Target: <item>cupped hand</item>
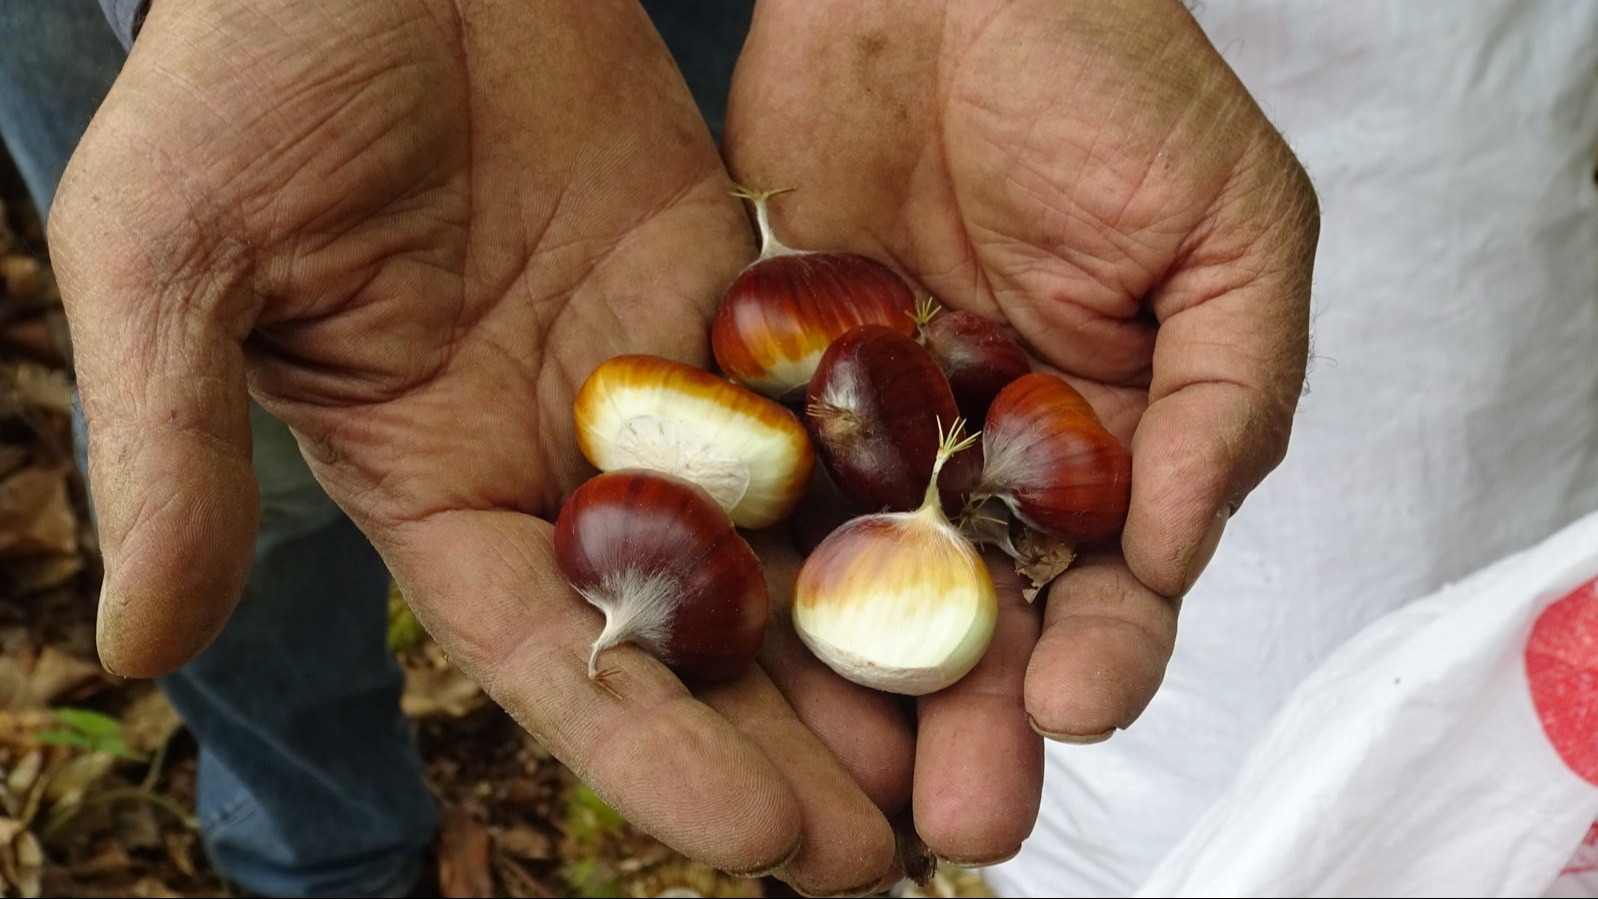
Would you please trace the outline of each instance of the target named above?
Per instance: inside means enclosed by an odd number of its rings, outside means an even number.
[[[1179,601],[1206,565],[1229,515],[1283,456],[1306,365],[1309,282],[1318,229],[1317,199],[1292,154],[1182,6],[1173,0],[1026,0],[997,4],[910,0],[871,3],[762,0],[735,76],[726,129],[726,153],[733,176],[757,187],[797,187],[773,206],[776,230],[791,247],[854,250],[891,264],[948,306],[969,309],[1013,326],[1038,363],[1075,383],[1133,454],[1132,506],[1119,545],[1089,549],[1050,589],[1040,611],[1025,606],[1010,583],[993,647],[971,676],[919,703],[913,806],[917,828],[933,850],[947,859],[984,864],[1013,855],[1035,822],[1041,787],[1041,734],[1070,742],[1095,742],[1132,723],[1158,688],[1173,647]],[[823,736],[838,728],[812,720]]]
[[[809,893],[869,889],[893,869],[894,835],[871,799],[898,787],[871,759],[909,737],[888,723],[879,740],[867,726],[844,768],[807,729],[763,671],[693,694],[652,658],[629,646],[610,651],[609,693],[587,679],[586,655],[601,620],[562,580],[552,558],[550,520],[587,471],[572,439],[572,396],[600,360],[633,351],[705,363],[708,316],[720,291],[752,254],[749,230],[705,127],[644,14],[628,0],[416,0],[314,5],[277,0],[157,0],[123,72],[71,164],[52,216],[51,239],[75,347],[105,564],[98,644],[107,667],[137,677],[170,671],[198,653],[223,626],[248,574],[258,515],[246,405],[251,395],[292,429],[317,478],[380,550],[425,625],[470,676],[625,816],[686,853],[732,871],[778,871]],[[869,697],[828,697],[823,679],[787,696],[887,720]]]

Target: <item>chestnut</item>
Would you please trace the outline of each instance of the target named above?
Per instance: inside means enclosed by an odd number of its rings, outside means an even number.
[[[710,682],[734,678],[750,667],[762,641],[768,614],[768,590],[758,558],[717,502],[702,488],[686,480],[656,471],[622,470],[598,475],[585,483],[564,503],[555,523],[554,550],[559,567],[574,589],[605,615],[604,627],[590,649],[589,677],[601,681],[606,673],[597,666],[601,652],[629,641],[646,650],[686,680]]]
[[[943,310],[929,297],[919,303],[915,317],[919,340],[937,362],[947,378],[962,416],[970,421],[984,422],[990,405],[999,392],[1010,383],[1030,372],[1030,363],[1021,345],[996,323],[972,312]]]
[[[983,433],[985,465],[974,502],[994,497],[1004,502],[1023,523],[1071,543],[1098,542],[1115,536],[1123,527],[1130,503],[1131,457],[1119,441],[1103,426],[1089,403],[1068,382],[1053,374],[1031,373],[1003,388],[991,405]]]
[[[832,532],[805,560],[795,585],[793,620],[797,634],[813,654],[844,678],[867,687],[907,695],[921,695],[943,689],[966,675],[986,652],[996,627],[997,599],[991,576],[981,555],[944,514],[934,480],[951,457],[976,443],[974,437],[961,437],[963,423],[956,419],[941,438],[921,504],[915,511],[878,513],[854,518]]]
[[[920,506],[939,446],[941,429],[952,424],[960,414],[948,383],[932,356],[911,337],[877,324],[855,328],[837,339],[825,352],[807,391],[806,420],[815,439],[815,449],[840,490],[864,512],[909,511]],[[959,514],[982,469],[979,453],[967,452],[951,458],[943,468],[938,485],[946,514]]]
[[[821,357],[831,342],[852,328],[870,323],[891,327],[908,336],[914,334],[914,295],[900,275],[873,259],[855,253],[799,251],[783,245],[772,232],[767,205],[770,198],[783,190],[761,192],[740,188],[733,193],[754,205],[761,238],[761,254],[727,287],[711,326],[712,353],[722,373],[731,381],[774,399],[787,401],[802,395]]]
[[[803,496],[814,466],[814,452],[803,424],[783,406],[690,365],[653,355],[616,356],[597,367],[581,387],[573,406],[579,449],[601,471],[640,467],[680,476],[704,488],[741,527],[763,528],[784,520]]]

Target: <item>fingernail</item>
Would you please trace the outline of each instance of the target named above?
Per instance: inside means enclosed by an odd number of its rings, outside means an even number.
[[[959,859],[938,855],[939,864],[946,864],[954,867],[967,869],[988,867],[1006,862],[1016,857],[1020,851],[1020,846],[1005,855],[980,860],[968,859]]]
[[[1232,504],[1225,504],[1215,515],[1195,549],[1194,555],[1190,560],[1183,583],[1182,594],[1185,595],[1194,585],[1213,557],[1233,510]]]
[[[897,880],[888,883],[886,888],[882,886],[882,879],[876,878],[862,885],[837,892],[817,893],[806,892],[797,886],[793,887],[795,891],[813,899],[842,899],[842,897],[862,897],[875,895],[896,884]]]
[[[1052,741],[1069,744],[1084,745],[1099,743],[1106,741],[1115,733],[1116,728],[1111,728],[1100,733],[1086,734],[1079,734],[1051,731],[1041,727],[1033,716],[1028,715],[1029,724],[1034,731],[1041,736]]]
[[[723,869],[729,874],[739,878],[757,879],[771,875],[789,865],[798,855],[802,848],[802,843],[797,843],[790,853],[775,864],[747,870]]]

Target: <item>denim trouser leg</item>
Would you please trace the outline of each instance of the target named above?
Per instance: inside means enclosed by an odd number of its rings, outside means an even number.
[[[0,134],[41,213],[45,217],[66,163],[123,62],[123,52],[94,0],[0,0]]]
[[[197,660],[160,682],[201,744],[198,802],[204,840],[213,862],[225,876],[253,892],[278,896],[401,896],[414,880],[422,851],[436,828],[436,810],[422,778],[419,756],[397,702],[403,675],[385,646],[387,574],[378,555],[315,483],[285,426],[252,405],[255,471],[262,490],[261,533],[246,594],[218,641]],[[122,62],[122,53],[93,0],[0,0],[0,133],[42,210],[46,210],[68,157]],[[81,416],[75,416],[81,462],[84,449]]]
[[[253,405],[254,469],[262,488],[261,533],[246,594],[222,634],[197,660],[160,682],[202,744],[199,813],[206,845],[214,864],[231,879],[255,892],[275,896],[403,896],[417,876],[423,850],[436,826],[436,808],[425,783],[408,724],[398,709],[403,674],[386,645],[388,572],[374,549],[313,480],[287,428]]]

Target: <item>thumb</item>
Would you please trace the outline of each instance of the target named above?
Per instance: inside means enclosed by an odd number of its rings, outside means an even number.
[[[1121,547],[1130,569],[1144,585],[1167,598],[1185,595],[1207,564],[1230,514],[1284,456],[1307,365],[1309,292],[1319,217],[1313,188],[1285,145],[1276,142],[1251,164],[1242,166],[1181,263],[1152,296],[1153,311],[1159,320],[1148,405],[1133,437],[1132,499]]]
[[[111,671],[134,677],[156,676],[178,668],[205,648],[218,633],[239,598],[250,567],[260,501],[253,475],[242,343],[249,321],[221,315],[242,279],[230,276],[218,243],[190,221],[171,191],[161,196],[134,175],[140,163],[117,149],[115,128],[100,121],[85,140],[63,180],[50,221],[50,243],[72,339],[79,390],[88,429],[89,475],[105,569],[96,637],[103,664]]]

